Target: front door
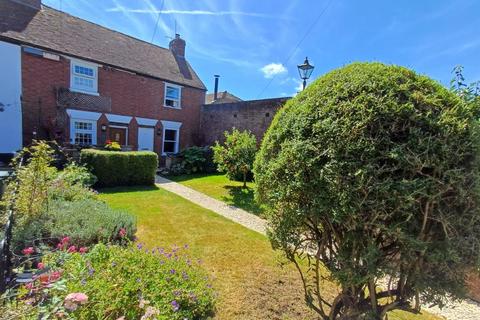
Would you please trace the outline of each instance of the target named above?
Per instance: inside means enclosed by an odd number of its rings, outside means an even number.
[[[148,150],[153,151],[154,141],[154,128],[140,127],[138,129],[138,150]]]
[[[127,138],[126,140],[127,134],[127,130],[126,128],[114,127],[110,127],[109,130],[109,139],[110,141],[114,141],[118,143],[122,146],[125,146],[127,143]]]

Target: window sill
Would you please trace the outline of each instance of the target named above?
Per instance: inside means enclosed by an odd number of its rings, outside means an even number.
[[[179,107],[174,107],[165,105],[162,107],[166,108],[180,110],[183,108]]]
[[[72,92],[80,93],[85,94],[96,96],[100,96],[101,95],[97,92],[86,91],[73,88],[68,89]]]

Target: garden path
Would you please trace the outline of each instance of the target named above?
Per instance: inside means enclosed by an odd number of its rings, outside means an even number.
[[[183,185],[157,175],[156,178],[156,183],[159,187],[176,194],[200,206],[210,210],[250,229],[265,235],[266,233],[266,221],[244,210],[231,205],[228,205],[221,201],[215,199]]]
[[[242,209],[224,203],[183,185],[157,175],[156,178],[156,183],[159,187],[176,194],[194,203],[212,211],[261,234],[266,234],[266,221]],[[480,319],[480,304],[469,299],[458,302],[450,302],[442,309],[435,307],[423,307],[422,309],[434,314],[444,317],[446,319],[476,320]]]

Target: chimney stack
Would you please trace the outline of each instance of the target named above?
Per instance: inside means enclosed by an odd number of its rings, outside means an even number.
[[[215,79],[214,96],[214,101],[216,101],[218,97],[218,89],[219,77],[221,76],[217,75],[214,75]]]
[[[11,1],[16,2],[24,5],[34,9],[36,10],[40,10],[41,8],[41,0],[13,0]]]
[[[186,44],[185,40],[181,39],[179,34],[175,34],[175,38],[170,41],[169,46],[170,51],[172,51],[176,56],[185,57],[185,48]]]

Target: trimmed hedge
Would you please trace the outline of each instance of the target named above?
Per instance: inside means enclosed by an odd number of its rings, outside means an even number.
[[[125,152],[109,151],[90,149],[85,149],[81,151],[80,162],[88,167],[98,179],[96,186],[101,187],[106,187],[128,185],[150,185],[154,184],[156,171],[158,166],[158,157],[156,153],[148,151],[139,151]]]

